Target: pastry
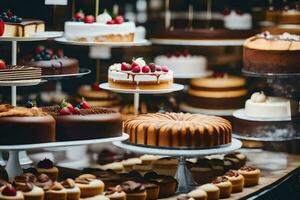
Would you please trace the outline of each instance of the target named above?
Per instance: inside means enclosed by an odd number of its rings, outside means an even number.
[[[138,172],[142,175],[146,174],[146,173],[151,171],[153,170],[151,165],[147,164],[137,164],[135,165],[134,165],[132,169],[133,169],[133,170]]]
[[[122,163],[124,167],[124,170],[128,172],[133,170],[133,166],[137,164],[142,164],[142,160],[138,158],[128,158],[130,159],[123,160]]]
[[[106,11],[100,15],[96,17],[96,22],[94,16],[90,15],[84,16],[84,14],[76,13],[75,16],[76,21],[69,21],[65,22],[64,30],[66,39],[71,41],[86,42],[101,42],[99,43],[106,42],[132,42],[134,38],[135,30],[135,22],[125,22],[123,16],[117,16],[113,19]]]
[[[59,49],[56,53],[51,49],[47,49],[43,46],[39,46],[35,48],[34,56],[25,56],[21,62],[23,65],[37,68],[41,68],[42,72],[42,75],[54,75],[71,74],[75,74],[79,72],[79,62],[77,59],[73,58],[69,58],[63,55],[63,51]]]
[[[142,164],[151,164],[155,161],[160,158],[160,157],[156,155],[152,155],[146,154],[141,156],[140,157],[140,158],[142,162]]]
[[[41,81],[41,77],[42,73],[41,69],[28,66],[20,65],[9,65],[2,68],[0,70],[0,81],[34,81],[36,82]]]
[[[188,105],[196,108],[218,110],[226,110],[242,108],[247,94],[246,85],[246,81],[244,78],[221,73],[217,74],[217,73],[212,76],[205,78],[192,79],[190,85],[188,92]]]
[[[258,168],[247,166],[242,166],[238,171],[244,178],[244,186],[247,187],[254,186],[259,184],[259,180],[261,173],[261,172]]]
[[[155,113],[151,114],[146,114],[135,117],[124,122],[124,132],[130,135],[129,141],[134,144],[154,146],[157,147],[186,147],[190,148],[194,147],[212,147],[231,143],[231,125],[229,121],[219,117],[196,114],[182,113]]]
[[[64,188],[67,194],[67,200],[79,200],[80,198],[81,191],[79,187],[77,186],[76,185],[74,180],[69,178],[61,182],[61,184]]]
[[[142,183],[146,190],[147,196],[146,200],[154,200],[158,199],[160,188],[158,184],[151,182],[144,182]]]
[[[241,192],[243,191],[244,183],[244,178],[238,171],[234,170],[231,170],[227,172],[226,171],[225,175],[232,184],[232,193],[236,193]]]
[[[4,20],[4,31],[2,35],[2,37],[28,37],[33,34],[40,32],[44,32],[45,30],[45,26],[44,21],[40,20],[26,19],[22,19],[22,18],[15,15],[9,9],[7,12],[3,12],[0,17],[1,19],[0,21]]]
[[[158,175],[157,173],[153,172],[149,172],[144,175],[144,177],[147,181],[152,182],[158,185],[160,189],[159,190],[159,198],[164,198],[169,197],[175,194],[177,187],[177,180],[173,177],[172,176]]]
[[[206,200],[207,198],[207,193],[203,190],[198,188],[198,189],[193,190],[187,194],[188,196],[196,200]]]
[[[57,182],[53,182],[53,185],[48,189],[50,190],[45,191],[45,196],[44,200],[54,200],[52,199],[59,200],[67,200],[67,193],[63,186],[59,183]]]
[[[213,172],[213,176],[215,177],[223,175],[225,171],[224,170],[224,160],[219,159],[215,158],[211,158],[213,159],[210,159],[210,161],[212,168]]]
[[[126,181],[122,183],[120,185],[122,189],[126,194],[126,199],[129,200],[146,200],[146,197],[147,195],[145,187],[140,183],[133,181]]]
[[[109,187],[114,187],[118,185],[122,182],[122,180],[121,176],[112,170],[105,170],[89,168],[90,169],[85,169],[84,168],[83,173],[88,173],[92,174],[102,181],[104,182],[105,187],[106,191]]]
[[[177,170],[178,164],[178,159],[174,158],[166,157],[162,158],[161,158],[153,162],[152,167],[154,172],[156,172],[158,174],[162,175],[175,176]]]
[[[296,35],[292,35],[288,33],[285,33],[281,35],[272,35],[268,32],[262,33],[247,39],[244,43],[243,59],[244,65],[244,69],[250,72],[259,73],[296,73],[300,72],[300,67],[299,69],[300,62],[297,58],[300,54],[300,36]]]
[[[223,12],[224,16],[224,24],[225,28],[233,30],[250,30],[252,27],[252,18],[251,14],[247,13],[244,13],[240,10],[234,10],[228,11],[230,10],[226,10]]]
[[[37,178],[36,182],[34,182],[35,185],[41,188],[45,191],[47,191],[52,187],[53,183],[53,181],[45,174],[40,174]]]
[[[216,178],[211,182],[214,184],[218,187],[219,187],[220,191],[220,198],[229,198],[231,194],[232,190],[232,184],[227,177],[223,176],[220,176]]]
[[[155,56],[154,63],[160,66],[166,65],[169,66],[170,70],[172,70],[175,77],[180,76],[186,74],[200,74],[206,72],[207,68],[207,60],[204,56],[192,55],[186,50],[182,52],[178,51],[174,53],[165,55],[160,55],[156,57]]]
[[[199,189],[204,190],[207,194],[207,200],[218,200],[220,196],[220,191],[219,186],[218,188],[215,184],[209,183],[202,185],[196,189]]]
[[[173,82],[173,72],[166,66],[159,66],[155,64],[151,63],[147,65],[143,58],[138,58],[133,60],[131,64],[125,62],[121,63],[114,64],[109,67],[108,74],[108,79],[109,87],[113,88],[124,89],[134,89],[151,90],[168,89],[172,86]]]
[[[49,175],[48,176],[52,181],[56,181],[58,176],[58,168],[54,166],[52,161],[46,158],[45,159],[38,162],[37,167],[38,175],[43,174]]]
[[[14,178],[13,185],[18,191],[22,191],[22,192],[24,196],[24,200],[43,200],[44,198],[44,190],[41,188],[34,185],[32,181],[36,180],[36,177],[34,180],[31,175],[27,174],[23,174],[20,176],[18,176]]]
[[[35,107],[31,108],[15,107],[5,104],[0,104],[0,127],[1,131],[0,138],[0,144],[3,145],[33,144],[40,143],[55,142],[55,121],[53,117],[44,112],[40,109]]]
[[[17,189],[10,184],[6,184],[8,185],[4,186],[0,193],[0,200],[24,200],[24,196],[22,192],[21,191],[17,191]]]
[[[75,185],[79,187],[81,191],[81,196],[79,197],[83,198],[90,197],[102,194],[104,192],[104,188],[105,188],[104,184],[101,180],[97,179],[96,180],[96,176],[89,174],[84,174],[75,179]]]
[[[120,173],[124,171],[124,167],[122,163],[123,162],[111,162],[113,163],[104,164],[106,165],[101,165],[100,168],[104,170],[109,170],[109,169],[114,171],[118,173]]]
[[[125,193],[120,185],[119,185],[115,187],[113,187],[107,188],[109,189],[105,191],[105,196],[109,198],[111,200],[126,200],[126,193]]]
[[[59,141],[84,140],[104,138],[111,137],[117,137],[121,136],[122,132],[122,121],[120,113],[119,113],[112,109],[108,109],[100,107],[91,107],[84,99],[78,107],[74,107],[70,104],[64,101],[62,102],[61,106],[56,106],[44,107],[43,110],[49,113],[55,118],[56,122],[56,140]],[[99,130],[105,130],[105,132],[99,132]],[[85,130],[84,132],[81,130]]]
[[[204,158],[203,159],[199,159],[193,166],[190,170],[194,181],[195,181],[199,184],[204,184],[210,182],[213,178],[214,174],[212,166],[209,160]]]

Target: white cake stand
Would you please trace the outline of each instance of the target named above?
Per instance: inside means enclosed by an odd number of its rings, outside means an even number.
[[[140,94],[160,94],[171,93],[177,91],[183,90],[184,88],[184,86],[180,84],[173,83],[172,87],[168,89],[152,90],[129,89],[125,89],[111,88],[108,83],[103,83],[99,85],[99,87],[105,90],[107,90],[118,93],[134,94],[134,103],[135,115],[138,115],[139,103],[139,98]]]
[[[19,156],[19,152],[21,151],[34,149],[47,148],[75,146],[83,145],[96,144],[112,142],[119,141],[127,140],[129,137],[127,134],[123,133],[121,137],[117,137],[98,139],[87,140],[71,141],[56,142],[46,143],[35,144],[15,145],[0,145],[0,150],[4,150],[9,151],[9,159],[6,166],[6,169],[10,179],[14,178],[16,176],[21,174],[22,173],[22,169],[20,163]]]
[[[178,181],[177,193],[185,193],[191,191],[195,185],[193,180],[191,174],[186,165],[186,158],[203,156],[215,154],[224,154],[241,148],[242,144],[239,140],[233,138],[231,144],[224,146],[220,146],[215,148],[203,149],[180,149],[164,148],[160,148],[141,146],[133,145],[128,143],[120,142],[114,142],[113,144],[117,146],[126,150],[138,153],[145,154],[150,154],[166,156],[178,157],[180,158],[177,170],[175,177]]]
[[[251,117],[246,115],[245,113],[245,109],[240,109],[235,111],[234,110],[233,115],[234,117],[239,119],[251,121],[255,121],[268,122],[285,121],[291,121],[291,117],[272,118],[265,118]]]
[[[70,74],[66,74],[50,75],[42,75],[42,79],[47,80],[60,80],[68,78],[79,78],[83,76],[91,73],[91,70],[86,68],[80,68],[78,73]]]
[[[0,42],[11,42],[12,48],[11,53],[12,57],[11,61],[11,65],[16,65],[17,63],[17,42],[22,42],[41,41],[51,39],[58,37],[61,37],[63,34],[63,32],[40,32],[42,33],[37,33],[32,35],[29,37],[0,37]],[[2,83],[1,86],[10,86],[11,88],[11,105],[16,106],[17,86],[29,86],[38,85],[39,83],[38,81],[34,80],[30,81],[26,81],[22,82],[22,81],[8,83]],[[5,162],[2,157],[0,152],[0,164],[5,166]],[[27,156],[25,151],[22,155]]]
[[[221,116],[232,116],[235,110],[221,110],[205,109],[193,107],[189,105],[186,103],[181,103],[179,106],[180,110],[191,113],[198,114],[214,115]]]
[[[179,45],[198,46],[242,46],[244,42],[244,39],[215,39],[207,40],[209,39],[197,40],[193,40],[175,39],[162,39],[152,38],[151,41],[153,44],[168,45]]]

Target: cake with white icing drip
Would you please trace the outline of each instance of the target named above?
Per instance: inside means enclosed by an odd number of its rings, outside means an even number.
[[[251,14],[247,13],[243,13],[238,11],[232,11],[230,12],[224,16],[224,22],[225,28],[235,30],[248,30],[252,28],[252,18]]]

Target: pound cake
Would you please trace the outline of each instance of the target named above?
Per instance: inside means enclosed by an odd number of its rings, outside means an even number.
[[[56,140],[59,141],[82,140],[96,139],[103,138],[113,137],[117,137],[122,135],[122,123],[121,114],[112,109],[108,109],[100,107],[91,107],[87,102],[83,100],[77,107],[73,107],[70,103],[63,101],[60,106],[43,107],[42,110],[50,114],[55,118],[56,122]]]
[[[272,35],[268,32],[266,32],[257,35],[247,39],[244,44],[243,59],[244,65],[244,69],[250,72],[259,73],[300,73],[300,58],[299,60],[300,52],[300,36],[287,33],[280,35]]]
[[[38,143],[55,142],[55,121],[53,117],[44,112],[40,109],[35,107],[31,108],[19,107],[14,107],[10,105],[4,104],[0,104],[0,145],[8,145],[31,144]]]
[[[231,132],[232,128],[230,122],[220,117],[196,114],[182,113],[156,113],[152,114],[145,114],[125,121],[124,126],[124,132],[130,135],[129,142],[139,145],[143,145],[163,147],[177,147],[200,148],[208,148],[231,143]]]
[[[247,91],[245,87],[246,83],[245,78],[233,76],[225,74],[216,74],[213,76],[205,78],[193,79],[191,81],[190,88],[188,92],[189,97],[188,98],[188,104],[193,107],[205,109],[222,110],[226,110],[242,108],[247,94]]]

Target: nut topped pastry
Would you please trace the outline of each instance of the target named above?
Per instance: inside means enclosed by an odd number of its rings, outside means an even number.
[[[105,196],[109,198],[111,200],[126,200],[126,193],[125,193],[120,185],[115,186],[117,187],[109,187],[105,192]]]
[[[18,191],[22,191],[24,196],[24,199],[27,200],[43,200],[44,198],[44,190],[41,188],[34,185],[31,181],[35,181],[36,179],[35,177],[35,179],[31,176],[28,174],[23,174],[14,178],[13,185]]]
[[[220,191],[220,198],[226,198],[230,197],[232,190],[232,184],[227,177],[223,176],[220,176],[216,178],[211,182],[214,184],[218,187],[219,187]]]
[[[100,180],[96,178],[97,177],[91,174],[83,174],[76,178],[75,181],[75,185],[79,187],[81,191],[81,198],[91,197],[102,194],[104,191],[104,183]]]
[[[45,200],[54,200],[52,199],[59,200],[67,200],[67,193],[64,187],[58,182],[54,182],[50,188],[45,193]]]
[[[21,191],[17,191],[17,189],[13,186],[10,184],[8,184],[1,190],[0,195],[0,200],[24,200],[24,196],[22,192]]]
[[[77,186],[76,185],[74,180],[70,178],[67,179],[61,182],[61,185],[65,188],[67,195],[67,200],[79,200],[80,198],[80,196],[81,192],[79,187]]]
[[[226,171],[225,175],[232,184],[232,193],[242,192],[244,185],[244,178],[238,171],[234,170],[231,170],[227,172]]]
[[[259,184],[259,180],[261,173],[260,169],[256,168],[257,167],[247,166],[243,166],[237,171],[245,178],[244,185],[245,187],[254,186],[258,184]]]

